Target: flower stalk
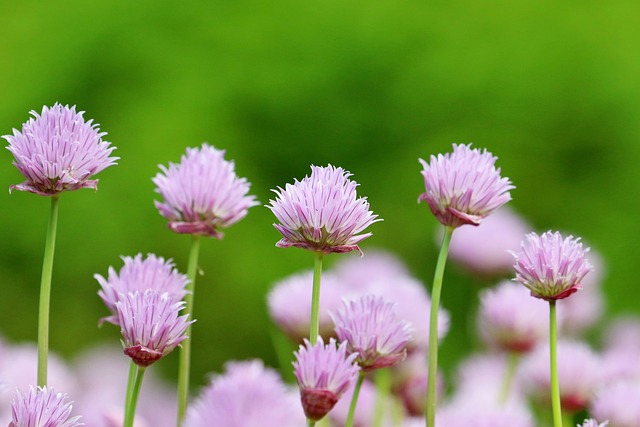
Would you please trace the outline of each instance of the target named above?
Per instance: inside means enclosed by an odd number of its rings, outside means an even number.
[[[127,401],[125,405],[125,417],[123,427],[133,427],[133,425],[137,403],[141,386],[145,371],[145,368],[140,366],[136,366],[135,374],[135,378],[133,382],[133,387],[129,390],[131,383],[129,384],[127,392]]]
[[[323,252],[315,252],[312,299],[310,329],[310,341],[312,345],[316,344],[319,333],[319,310],[321,279],[323,256]]]
[[[551,387],[552,410],[554,427],[563,427],[563,422],[561,406],[560,394],[557,367],[557,340],[556,301],[554,300],[549,301],[550,313],[550,365]]]
[[[360,390],[365,377],[365,371],[360,371],[354,390],[351,401],[349,409],[348,417],[346,423],[346,427],[353,427],[353,423],[355,414],[355,410],[357,405],[357,401],[359,396]]]

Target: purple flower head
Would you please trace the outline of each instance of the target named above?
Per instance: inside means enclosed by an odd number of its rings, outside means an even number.
[[[511,281],[503,281],[495,288],[481,291],[477,325],[481,336],[485,342],[492,346],[503,350],[521,353],[528,352],[548,337],[549,322],[548,317],[548,307],[531,298],[525,288]]]
[[[345,307],[331,315],[334,321],[336,334],[340,341],[346,341],[350,352],[357,354],[356,361],[364,372],[391,366],[405,359],[407,352],[407,346],[411,340],[412,325],[405,320],[398,317],[396,310],[396,304],[374,295],[366,295],[345,303]]]
[[[220,229],[228,227],[246,216],[248,208],[257,205],[255,196],[247,196],[250,186],[245,178],[239,178],[235,173],[235,166],[233,162],[224,160],[224,152],[204,143],[201,148],[187,148],[186,154],[181,157],[180,164],[169,163],[168,167],[160,165],[161,172],[152,179],[158,193],[164,198],[164,202],[155,201],[155,205],[162,216],[169,220],[168,227],[175,233],[203,235],[220,239],[224,236]]]
[[[78,422],[79,416],[70,417],[72,410],[71,402],[65,402],[67,395],[62,393],[55,393],[54,390],[45,386],[36,388],[30,387],[29,391],[23,395],[20,391],[16,391],[16,395],[11,405],[12,413],[12,420],[7,427],[75,427],[85,425],[82,423]]]
[[[109,157],[115,147],[110,147],[110,143],[101,139],[107,133],[99,131],[98,125],[91,120],[85,122],[83,116],[84,112],[76,112],[75,106],[70,108],[57,103],[52,108],[43,107],[41,115],[31,110],[33,117],[23,124],[21,132],[13,128],[13,135],[6,135],[2,137],[9,142],[8,150],[12,153],[15,159],[13,163],[27,180],[10,188],[46,196],[58,195],[64,191],[69,191],[85,188],[92,188],[96,191],[98,181],[89,179],[95,174],[114,164],[118,157]]]
[[[186,293],[185,288],[188,282],[187,276],[178,272],[172,260],[166,260],[153,254],[148,254],[144,260],[140,253],[134,257],[122,256],[124,264],[118,274],[113,267],[109,267],[107,278],[95,273],[94,278],[98,281],[102,289],[97,292],[111,313],[111,315],[102,319],[101,322],[107,321],[118,326],[118,319],[116,304],[122,296],[135,291],[143,292],[149,289],[162,293],[166,292],[175,302],[182,300]]]
[[[310,326],[310,318],[313,282],[313,271],[305,271],[288,277],[276,283],[274,287],[268,294],[268,305],[270,316],[278,327],[292,340],[296,343],[302,343],[304,338],[308,337]],[[319,334],[327,339],[334,334],[332,321],[329,312],[338,309],[342,304],[342,298],[346,292],[341,282],[332,272],[322,274],[322,285],[320,289]]]
[[[583,249],[580,239],[570,236],[565,238],[558,232],[547,231],[540,236],[534,233],[526,234],[526,241],[522,242],[520,251],[512,254],[515,258],[516,280],[528,288],[532,296],[549,301],[553,301],[565,298],[581,289],[581,283],[585,276],[593,269],[586,257],[589,248]]]
[[[592,419],[587,419],[580,425],[577,426],[580,427],[607,427],[608,425],[608,421],[602,422],[604,423],[599,423],[594,419],[590,418]]]
[[[271,190],[278,196],[266,206],[273,212],[280,224],[273,225],[284,237],[275,245],[279,247],[297,247],[323,253],[344,253],[360,249],[358,243],[371,235],[371,233],[359,234],[371,224],[381,220],[369,210],[369,204],[365,198],[357,198],[356,191],[357,183],[348,178],[353,175],[339,167],[329,165],[325,167],[311,166],[312,173],[301,181],[295,180],[293,185],[287,184],[284,189]]]
[[[343,342],[337,347],[335,339],[331,338],[326,346],[323,341],[321,336],[314,346],[306,339],[297,352],[294,352],[296,359],[293,363],[295,375],[299,386],[302,405],[307,418],[316,421],[324,417],[334,406],[345,392],[357,379],[360,369],[357,364],[353,363],[357,355],[355,354],[347,355],[347,343]]]
[[[590,408],[590,414],[597,419],[605,419],[609,421],[611,427],[636,427],[640,425],[640,405],[637,404],[640,400],[640,383],[631,381],[619,381],[607,385],[599,389],[591,403]]]
[[[305,418],[298,403],[295,394],[288,389],[273,369],[265,368],[260,360],[227,363],[225,373],[214,377],[210,384],[203,391],[198,399],[189,407],[184,423],[185,427],[296,427],[304,424]]]
[[[419,158],[423,166],[423,174],[426,191],[420,195],[418,201],[426,201],[432,212],[441,223],[454,228],[466,224],[479,225],[484,218],[512,199],[508,191],[515,188],[508,179],[500,177],[500,169],[495,167],[496,158],[487,150],[471,149],[471,145],[461,145],[453,144],[453,152],[430,157],[430,164]]]
[[[194,321],[187,321],[188,315],[179,316],[179,312],[184,306],[185,302],[175,302],[166,292],[162,293],[152,290],[148,290],[143,293],[138,291],[124,295],[115,303],[123,337],[124,353],[132,359],[134,363],[142,367],[146,367],[157,361],[170,352],[182,341],[187,338],[184,333],[187,328]]]

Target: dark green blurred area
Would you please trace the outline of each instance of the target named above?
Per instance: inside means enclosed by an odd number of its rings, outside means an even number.
[[[611,313],[639,310],[636,270],[640,176],[640,27],[637,23],[640,5],[634,1],[414,2],[264,2],[250,0],[230,2],[192,2],[181,5],[149,1],[1,2],[0,7],[0,134],[8,134],[29,118],[28,112],[57,102],[74,105],[99,123],[117,149],[120,164],[101,173],[98,193],[86,189],[62,195],[54,272],[51,348],[68,356],[105,339],[119,347],[119,332],[111,326],[97,329],[97,321],[106,311],[96,294],[98,286],[92,275],[122,266],[119,256],[151,252],[174,259],[185,272],[190,238],[170,232],[152,204],[156,197],[151,180],[161,163],[178,162],[187,147],[209,141],[236,162],[238,174],[252,182],[252,192],[265,205],[273,195],[269,190],[310,173],[309,164],[342,166],[353,172],[373,210],[385,220],[370,227],[374,235],[360,246],[364,249],[383,248],[398,254],[424,283],[430,283],[436,258],[436,222],[425,205],[415,203],[423,188],[418,159],[450,150],[453,142],[485,147],[499,157],[498,165],[517,187],[512,205],[540,231],[555,229],[579,235],[604,257],[608,267],[605,289]],[[206,372],[219,370],[225,360],[261,357],[275,365],[264,298],[274,281],[312,266],[312,255],[301,250],[274,248],[279,238],[271,211],[259,205],[242,221],[227,230],[224,240],[204,240],[200,262],[203,273],[196,286],[193,381],[202,385]],[[9,340],[35,340],[38,289],[49,201],[33,194],[0,192],[0,282],[2,286],[0,329]],[[443,366],[450,366],[467,344],[467,312],[473,309],[477,285],[452,263],[448,269],[442,303],[453,312],[452,334],[444,341]],[[7,150],[0,151],[0,189],[22,181]],[[174,375],[175,356],[162,366],[168,375]],[[327,257],[327,269],[340,256]]]

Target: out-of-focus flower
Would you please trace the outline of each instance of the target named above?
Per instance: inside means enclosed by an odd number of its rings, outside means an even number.
[[[128,293],[115,304],[123,337],[124,353],[132,359],[138,366],[146,367],[157,361],[170,352],[182,341],[188,337],[183,334],[191,322],[187,320],[188,315],[179,316],[179,312],[184,306],[185,302],[176,302],[166,293],[161,293],[151,290],[143,292]]]
[[[11,403],[12,421],[9,423],[9,427],[75,427],[85,425],[79,422],[80,416],[71,417],[72,407],[71,402],[66,402],[68,395],[61,393],[55,393],[54,390],[46,387],[31,388],[24,395],[17,389],[15,398]]]
[[[637,404],[640,400],[640,382],[622,381],[610,384],[598,390],[590,406],[590,414],[597,419],[609,420],[609,427],[636,427],[640,425],[640,405]]]
[[[501,177],[499,168],[495,167],[496,158],[487,150],[471,149],[471,145],[461,145],[453,144],[453,152],[430,157],[430,162],[419,159],[424,168],[422,172],[426,191],[420,195],[418,201],[425,201],[429,206],[432,212],[443,225],[455,228],[465,224],[479,225],[482,220],[511,199],[509,191],[515,188],[508,179]]]
[[[449,255],[451,259],[457,262],[475,274],[484,277],[493,277],[500,276],[511,271],[513,264],[513,258],[508,251],[518,250],[523,235],[531,231],[531,226],[506,205],[484,219],[481,227],[463,227],[453,233],[449,249]]]
[[[512,253],[515,259],[516,280],[528,288],[532,296],[549,301],[553,301],[565,298],[581,289],[581,283],[584,278],[593,268],[585,256],[590,248],[583,248],[580,238],[564,237],[558,232],[548,231],[539,236],[533,232],[526,235],[526,241],[522,242],[520,251]]]
[[[160,165],[161,172],[152,179],[158,193],[164,198],[163,202],[155,201],[155,205],[162,216],[169,220],[168,227],[176,233],[201,235],[219,238],[223,237],[221,230],[230,226],[245,217],[249,208],[258,204],[254,196],[247,195],[250,185],[245,178],[240,178],[236,175],[234,162],[224,160],[224,152],[204,143],[201,148],[189,148],[181,158],[180,164],[169,163],[168,167]]]
[[[313,279],[313,272],[309,271],[290,276],[275,284],[274,288],[269,293],[267,299],[269,312],[276,325],[283,330],[286,335],[296,343],[302,343],[304,338],[308,336],[310,327],[310,319]],[[329,312],[339,309],[342,305],[342,299],[348,292],[336,276],[331,271],[322,275],[322,285],[320,289],[319,316],[319,334],[327,340],[334,335],[333,324]]]
[[[280,224],[273,225],[284,236],[276,245],[280,247],[297,247],[323,253],[342,253],[360,249],[358,243],[371,235],[371,233],[359,234],[371,224],[381,220],[369,210],[369,204],[365,198],[358,198],[356,192],[357,183],[348,178],[353,175],[339,167],[329,165],[325,167],[311,166],[312,173],[301,181],[295,180],[294,184],[286,184],[285,188],[273,190],[277,197],[266,206],[273,212]]]
[[[587,419],[580,425],[577,426],[580,427],[604,427],[608,426],[608,421],[602,422],[604,423],[599,423],[594,419]]]
[[[213,377],[211,382],[189,408],[184,423],[185,427],[296,427],[304,425],[305,419],[298,403],[294,392],[287,389],[278,375],[271,369],[265,368],[261,361],[254,360],[245,362],[231,362],[226,364],[226,373]]]
[[[300,390],[300,395],[303,409],[307,418],[316,421],[322,419],[335,405],[347,389],[353,385],[361,369],[353,362],[358,355],[354,353],[347,356],[347,342],[342,342],[338,347],[333,337],[326,346],[320,336],[314,346],[306,338],[295,354],[296,359],[293,363],[294,371]]]
[[[560,399],[563,408],[569,411],[578,411],[583,409],[587,406],[601,382],[602,378],[600,370],[601,364],[601,359],[589,346],[584,343],[576,341],[559,340],[557,344],[557,361],[558,379],[560,386]],[[523,362],[521,377],[525,388],[529,394],[541,402],[551,402],[550,397],[551,390],[550,377],[549,345],[541,346],[528,355]]]
[[[15,158],[14,164],[26,179],[23,183],[9,187],[21,191],[27,191],[44,196],[54,196],[63,192],[86,188],[97,189],[98,181],[89,179],[95,174],[114,164],[118,158],[110,156],[115,147],[110,147],[110,143],[101,139],[107,134],[99,131],[98,125],[91,120],[85,122],[83,116],[84,112],[76,112],[75,106],[69,107],[56,103],[52,108],[44,107],[41,114],[31,110],[33,117],[23,124],[21,132],[13,128],[13,135],[2,136],[9,142],[8,149]]]
[[[442,407],[436,417],[436,422],[439,427],[467,427],[471,426],[478,427],[535,427],[534,419],[530,413],[524,408],[507,406],[502,407],[498,406],[489,406],[478,404],[473,405],[473,402],[466,402],[467,406],[449,405]]]
[[[424,420],[429,371],[428,370],[426,349],[418,349],[409,353],[405,360],[391,367],[392,383],[392,391],[400,400],[403,404],[405,411],[412,416],[422,416],[422,423],[424,426]],[[436,381],[436,397],[441,397],[445,395],[445,390],[444,377],[438,371]]]
[[[503,281],[495,288],[482,290],[480,294],[480,305],[477,324],[480,335],[486,343],[502,350],[520,353],[528,352],[541,342],[548,337],[549,323],[548,308],[531,297],[525,288],[510,281]]]
[[[98,281],[102,289],[97,292],[111,313],[111,315],[101,320],[118,325],[116,305],[122,295],[132,292],[144,292],[149,289],[162,293],[166,292],[175,302],[181,301],[186,293],[185,288],[189,279],[184,275],[178,272],[172,260],[167,260],[150,253],[144,260],[141,254],[137,254],[134,258],[126,256],[122,258],[124,265],[118,273],[113,267],[109,267],[107,278],[95,273],[94,278]]]
[[[411,327],[410,323],[398,317],[395,304],[375,295],[366,295],[347,302],[343,308],[331,314],[335,325],[335,331],[339,341],[347,341],[349,352],[357,354],[356,361],[362,370],[366,372],[391,366],[405,359],[407,346],[411,339]]]
[[[367,257],[343,257],[335,266],[334,271],[340,281],[344,283],[345,290],[351,290],[362,293],[367,293],[367,290],[371,283],[381,281],[388,281],[391,283],[396,280],[410,277],[409,271],[402,261],[392,254],[381,250],[374,249],[367,251]]]
[[[382,426],[393,426],[391,414],[393,410],[393,401],[387,396],[379,396],[373,383],[366,379],[362,383],[358,396],[357,403],[353,419],[353,427],[369,427],[374,425],[373,422],[377,407],[382,406],[383,418]],[[333,409],[329,414],[333,426],[347,426],[347,420],[355,385],[354,383],[345,393],[345,398],[338,401]]]

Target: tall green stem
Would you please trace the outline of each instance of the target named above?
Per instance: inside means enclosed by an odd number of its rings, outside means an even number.
[[[51,206],[47,234],[46,238],[42,271],[40,289],[38,329],[38,351],[37,384],[44,387],[47,383],[47,367],[49,340],[49,322],[51,286],[55,245],[58,217],[58,196],[51,196]]]
[[[178,415],[177,426],[181,426],[183,422],[186,411],[189,389],[191,343],[192,339],[192,325],[190,324],[185,332],[188,338],[182,341],[179,357],[178,388]],[[187,314],[192,318],[193,312],[195,285],[197,274],[197,270],[201,236],[197,235],[192,235],[192,239],[188,263],[188,268],[187,275],[189,282],[186,288],[187,292],[185,299],[186,304],[185,309],[185,314]]]
[[[376,395],[372,425],[372,427],[382,427],[383,424],[384,412],[388,407],[387,402],[387,398],[390,394],[392,382],[391,373],[388,368],[384,368],[375,370],[375,377]]]
[[[315,345],[319,332],[319,307],[321,279],[323,255],[325,255],[321,252],[315,252],[313,281],[311,314],[310,329],[310,341],[311,345]]]
[[[520,358],[518,353],[510,351],[507,356],[507,364],[502,381],[499,398],[499,404],[503,405],[507,402],[512,385]]]
[[[133,390],[127,390],[127,401],[125,404],[125,417],[123,427],[132,427],[134,422],[137,403],[142,382],[144,376],[145,368],[138,366],[136,366],[135,380],[133,384]]]
[[[355,410],[356,408],[360,390],[366,374],[362,371],[360,371],[352,397],[349,409],[348,416],[345,427],[353,427],[353,423],[355,414]]]
[[[428,379],[426,413],[426,423],[427,427],[435,427],[435,422],[436,402],[437,398],[436,393],[436,384],[438,360],[438,315],[441,292],[445,267],[449,246],[454,228],[445,225],[441,247],[436,266],[431,296],[430,322],[429,333]]]
[[[550,366],[551,388],[552,407],[554,427],[563,427],[562,420],[560,394],[557,370],[557,336],[556,313],[556,301],[549,301],[550,307]]]

